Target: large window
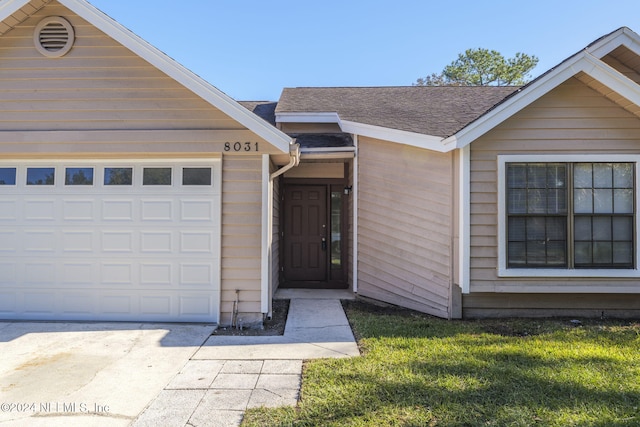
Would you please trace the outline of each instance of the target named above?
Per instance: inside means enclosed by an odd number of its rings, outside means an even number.
[[[527,268],[578,269],[631,269],[635,267],[634,243],[635,229],[635,182],[634,163],[618,162],[557,162],[507,162],[505,166],[506,178],[506,267],[512,269]]]

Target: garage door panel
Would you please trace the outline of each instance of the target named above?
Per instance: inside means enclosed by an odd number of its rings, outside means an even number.
[[[56,218],[56,207],[57,203],[53,198],[48,200],[26,200],[24,203],[24,219],[27,221],[54,221]]]
[[[0,315],[7,316],[7,318],[13,318],[18,310],[17,311],[17,306],[16,302],[17,300],[17,296],[15,292],[0,292]]]
[[[93,287],[96,282],[95,273],[97,263],[91,262],[87,262],[83,263],[79,262],[64,262],[61,267],[62,271],[61,276],[61,285],[64,287]]]
[[[26,230],[23,235],[23,247],[26,255],[37,255],[45,252],[49,252],[51,253],[56,251],[56,234],[54,231],[40,230]]]
[[[143,316],[156,316],[169,317],[172,315],[171,310],[171,297],[167,295],[156,295],[154,296],[144,295],[140,297],[140,314]]]
[[[24,262],[24,284],[27,285],[50,286],[55,289],[56,279],[56,263],[52,262]]]
[[[141,221],[174,221],[174,216],[173,201],[165,199],[166,200],[141,200]]]
[[[101,237],[101,250],[105,253],[130,253],[134,252],[134,233],[131,231],[103,231]]]
[[[214,209],[212,201],[202,200],[181,200],[180,219],[182,221],[197,221],[210,222],[214,220],[214,215],[213,213]]]
[[[72,231],[64,230],[60,233],[62,237],[60,241],[62,251],[66,253],[72,252],[73,253],[79,253],[92,254],[96,252],[95,241],[95,232],[90,230],[84,231]]]
[[[172,233],[167,231],[144,231],[140,233],[141,246],[139,251],[142,253],[173,253],[174,251]]]
[[[141,263],[140,268],[140,283],[146,287],[156,286],[161,287],[169,287],[175,282],[174,273],[174,267],[173,263]]]
[[[119,262],[117,263],[102,263],[100,276],[102,285],[133,285],[134,272],[133,271],[134,266],[132,262]],[[110,287],[106,286],[107,290]]]
[[[15,286],[17,282],[17,270],[18,266],[17,262],[0,262],[0,286],[5,285],[11,286]]]
[[[16,185],[0,185],[0,319],[71,320],[217,321],[220,289],[220,212],[221,208],[220,159],[205,161],[200,160],[158,161],[59,161],[51,162],[25,161],[18,165],[13,161],[0,161],[0,166],[17,167]],[[213,179],[209,185],[181,185],[183,165],[211,168]],[[144,185],[142,178],[145,167],[173,168],[172,185]],[[27,169],[44,167],[56,171],[54,185],[26,185]],[[65,185],[65,172],[80,167],[93,169],[93,185]],[[104,171],[109,168],[129,168],[133,177],[130,182],[104,179]]]
[[[74,222],[79,221],[95,221],[95,215],[94,208],[95,204],[94,200],[80,200],[72,199],[63,201],[63,215],[62,217],[63,221],[70,221]]]
[[[18,217],[18,203],[17,199],[10,199],[8,200],[0,200],[0,221],[17,221]]]
[[[134,221],[134,200],[102,200],[102,213],[101,217],[102,221],[115,221],[119,222],[124,221]]]
[[[13,253],[17,252],[19,246],[18,243],[18,233],[15,231],[0,231],[0,253],[4,252]]]
[[[85,293],[62,293],[60,296],[60,311],[65,314],[70,315],[90,317],[96,314],[96,296],[91,293],[83,292]]]
[[[48,317],[55,313],[56,304],[55,303],[57,295],[54,291],[49,292],[25,292],[23,295],[23,312],[26,314],[32,314],[41,317],[45,315]]]

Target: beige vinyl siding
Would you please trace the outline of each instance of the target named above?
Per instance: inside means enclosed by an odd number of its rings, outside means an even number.
[[[37,12],[0,37],[0,91],[2,98],[0,105],[0,131],[41,130],[84,130],[209,129],[240,130],[241,125],[191,92],[67,9],[54,1]],[[63,16],[70,21],[76,31],[76,41],[71,51],[62,58],[47,58],[38,53],[33,44],[33,30],[40,20],[51,15]]]
[[[222,248],[221,253],[222,261],[221,304],[221,324],[230,324],[233,306],[236,296],[236,290],[239,290],[239,316],[245,324],[261,321],[261,286],[262,200],[262,158],[258,156],[244,156],[224,155],[223,159],[222,230]]]
[[[592,278],[499,278],[497,273],[498,261],[497,221],[505,219],[498,217],[497,182],[497,156],[509,154],[609,154],[640,153],[640,119],[614,103],[576,78],[572,78],[535,102],[475,142],[471,146],[471,231],[470,292],[533,293],[537,292],[566,293],[638,292],[640,280],[613,278],[600,279]],[[466,310],[471,299],[464,304]]]
[[[360,137],[359,145],[358,255],[359,271],[358,294],[443,317],[449,317],[451,276],[452,222],[452,155],[433,152],[403,145]]]

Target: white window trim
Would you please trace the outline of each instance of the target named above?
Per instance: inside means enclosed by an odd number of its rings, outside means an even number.
[[[639,246],[640,214],[638,208],[639,198],[637,194],[640,188],[640,175],[639,171],[640,155],[598,155],[586,154],[584,155],[498,155],[498,175],[497,179],[498,193],[498,277],[541,277],[580,278],[587,277],[602,278],[606,277],[615,278],[635,278],[640,277],[640,265]],[[635,163],[635,234],[634,238],[635,262],[636,269],[576,269],[562,268],[558,269],[544,268],[539,269],[527,268],[507,268],[506,195],[506,163],[519,163],[517,162],[542,163],[610,162],[630,162]]]

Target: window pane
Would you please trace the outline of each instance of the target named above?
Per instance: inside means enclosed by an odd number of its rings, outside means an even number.
[[[212,168],[183,168],[183,185],[193,185],[210,186],[212,182]]]
[[[566,241],[566,222],[565,218],[552,217],[547,219],[546,224],[546,241]]]
[[[546,179],[547,172],[545,164],[541,164],[537,165],[529,165],[527,169],[527,184],[528,188],[546,188],[547,177]]]
[[[616,165],[615,163],[613,173],[614,171],[613,183],[615,188],[633,188],[634,177],[633,168],[633,164],[629,163],[621,163]]]
[[[613,235],[613,241],[633,241],[633,217],[614,217],[612,221]]]
[[[611,217],[593,217],[593,240],[608,241],[612,241]]]
[[[93,175],[94,173],[93,168],[66,168],[65,173],[65,185],[93,185]]]
[[[592,226],[591,217],[575,217],[574,222],[574,232],[576,241],[592,241]]]
[[[566,188],[566,166],[561,164],[551,164],[547,166],[547,188]]]
[[[538,189],[527,190],[528,213],[546,213],[546,207],[547,203],[546,198],[546,191]]]
[[[0,168],[0,185],[15,185],[16,183],[16,168]]]
[[[519,164],[509,164],[507,167],[507,184],[508,188],[526,188],[526,166]]]
[[[566,189],[559,189],[557,190],[547,190],[547,213],[552,214],[563,213],[567,213]]]
[[[573,178],[575,188],[592,188],[592,165],[585,163],[579,163],[574,165],[574,180]]]
[[[576,266],[584,265],[588,265],[592,263],[592,242],[576,242],[574,246],[574,252],[575,262]]]
[[[340,269],[342,266],[341,247],[342,221],[342,212],[343,192],[332,192],[331,195],[331,269]]]
[[[594,163],[593,168],[594,188],[613,188],[613,168],[612,164],[600,163]]]
[[[614,213],[633,213],[633,189],[615,189],[614,192]]]
[[[526,197],[526,190],[522,189],[515,189],[509,190],[508,199],[508,212],[512,214],[525,213],[527,208]]]
[[[574,192],[574,213],[593,213],[593,189],[575,189]]]
[[[509,245],[508,252],[509,266],[516,267],[521,267],[526,266],[526,242],[510,242]]]
[[[527,264],[536,266],[534,265],[542,266],[546,265],[547,258],[546,257],[546,245],[544,241],[537,240],[527,241]]]
[[[527,240],[545,240],[546,222],[544,217],[531,217],[527,219],[526,223],[527,227]]]
[[[594,189],[594,213],[613,213],[613,190],[609,189]]]
[[[525,241],[526,237],[525,218],[509,218],[509,224],[508,229],[509,237],[509,241]]]
[[[172,181],[171,178],[172,168],[144,168],[143,173],[143,185],[171,185]]]
[[[105,168],[104,185],[108,186],[113,185],[132,185],[132,168]]]
[[[27,185],[55,185],[55,168],[27,168]]]
[[[618,264],[632,266],[633,264],[633,242],[614,242],[613,245],[613,263]]]
[[[612,248],[612,242],[593,242],[593,264],[611,264],[613,259]]]
[[[546,265],[557,267],[566,265],[566,242],[555,241],[547,242],[547,258]]]

